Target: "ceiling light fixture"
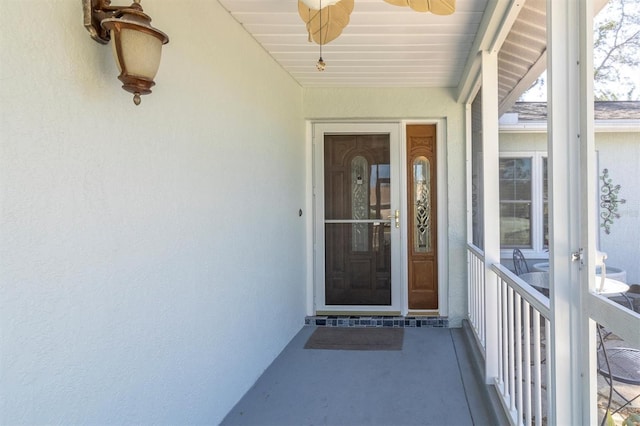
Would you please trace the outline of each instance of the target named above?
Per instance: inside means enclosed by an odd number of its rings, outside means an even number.
[[[319,11],[320,9],[319,18],[320,33],[319,50],[320,50],[319,59],[316,65],[316,68],[320,71],[324,71],[326,67],[326,65],[322,57],[322,2],[323,1],[319,0]]]
[[[324,7],[330,6],[335,4],[339,2],[341,0],[326,0],[322,2],[322,0],[300,0],[311,9],[318,10],[322,9],[322,4],[323,2],[324,3]]]
[[[114,58],[120,72],[119,78],[123,84],[122,89],[134,94],[133,102],[137,105],[141,103],[140,95],[145,95],[151,93],[151,87],[155,85],[154,79],[159,67],[161,55],[162,45],[166,44],[169,40],[167,35],[150,25],[151,18],[144,13],[139,0],[135,0],[130,6],[110,6],[110,0],[82,0],[84,16],[84,25],[94,40],[102,44],[107,44],[111,39]]]

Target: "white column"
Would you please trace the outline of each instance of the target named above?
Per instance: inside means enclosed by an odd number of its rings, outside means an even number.
[[[481,64],[482,84],[482,132],[483,162],[484,212],[483,217],[484,223],[484,242],[486,297],[485,303],[486,329],[485,378],[487,383],[492,384],[498,375],[498,352],[500,348],[498,344],[498,290],[496,276],[490,269],[492,264],[500,263],[499,176],[499,128],[498,105],[498,77],[497,54],[483,51]]]
[[[585,309],[590,291],[595,284],[592,272],[595,268],[595,255],[597,244],[598,221],[597,206],[595,195],[597,191],[596,178],[599,172],[596,167],[595,154],[593,79],[593,20],[594,2],[590,0],[583,0],[580,4],[578,20],[578,46],[580,53],[580,101],[580,169],[581,191],[580,195],[581,227],[581,240],[586,254],[581,276],[580,321],[580,334],[579,351],[582,381],[581,386],[582,392],[579,396],[582,404],[574,410],[582,415],[581,424],[597,424],[597,388],[595,322],[590,321],[588,309]]]
[[[586,23],[587,13],[581,13],[580,7],[593,8],[591,1],[547,1],[548,67],[549,82],[548,91],[549,122],[548,141],[550,184],[550,270],[552,282],[550,296],[552,315],[551,342],[552,372],[551,370],[549,424],[584,424],[585,404],[585,384],[582,379],[588,359],[589,341],[584,341],[588,334],[588,322],[582,311],[582,300],[587,289],[586,282],[593,260],[589,238],[589,223],[592,219],[587,205],[593,200],[589,193],[593,186],[589,146],[593,149],[593,135],[589,131],[589,111],[593,111],[593,98],[590,84],[586,83],[592,70],[591,62],[583,60],[593,52],[585,52],[585,35],[593,29]],[[584,261],[572,261],[572,254],[583,248]]]

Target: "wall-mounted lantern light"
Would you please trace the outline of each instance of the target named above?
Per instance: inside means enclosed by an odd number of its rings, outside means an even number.
[[[111,39],[114,57],[120,73],[119,78],[123,84],[123,89],[134,94],[134,104],[139,105],[141,100],[139,96],[151,93],[151,87],[155,85],[154,79],[160,63],[162,45],[168,43],[168,35],[150,26],[151,18],[144,13],[139,0],[135,0],[130,6],[110,6],[110,0],[83,0],[84,25],[93,39],[102,44],[107,44]]]

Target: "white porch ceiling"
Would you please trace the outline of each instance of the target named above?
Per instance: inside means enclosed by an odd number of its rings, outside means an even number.
[[[482,24],[491,21],[483,16],[486,10],[496,11],[495,2],[487,0],[456,0],[456,12],[451,15],[442,16],[414,11],[410,8],[391,5],[382,0],[355,0],[349,23],[340,37],[323,47],[323,58],[327,65],[323,73],[316,69],[320,46],[308,41],[305,24],[298,15],[297,0],[217,0],[302,87],[458,87],[475,57],[472,51],[493,36],[480,33],[487,30]],[[522,0],[515,8],[521,10],[513,21],[499,55],[499,93],[501,112],[506,111],[546,68],[546,15],[545,0]],[[493,20],[499,22],[508,18],[499,17]]]
[[[305,24],[298,15],[297,0],[218,0],[221,4],[263,47],[272,57],[304,87],[457,87],[461,78],[488,0],[457,0],[455,14],[444,16],[416,12],[409,8],[391,5],[382,0],[356,0],[350,21],[340,37],[323,47],[323,58],[327,65],[323,73],[316,69],[320,46],[309,42]]]

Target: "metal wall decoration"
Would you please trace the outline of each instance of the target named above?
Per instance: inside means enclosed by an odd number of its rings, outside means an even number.
[[[610,234],[610,229],[614,219],[620,218],[620,214],[618,212],[618,205],[626,203],[626,200],[619,198],[618,194],[621,188],[620,184],[614,185],[611,178],[609,176],[607,168],[604,168],[602,176],[599,177],[602,181],[601,192],[600,200],[601,198],[600,207],[603,209],[600,214],[602,220],[601,227],[604,228],[606,234]]]

